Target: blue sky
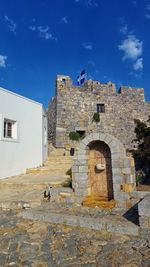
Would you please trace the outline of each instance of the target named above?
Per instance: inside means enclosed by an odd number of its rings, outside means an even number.
[[[116,82],[118,90],[121,85],[137,87],[144,87],[146,100],[150,102],[150,4],[150,0],[44,0],[0,0],[0,31],[1,35],[0,42],[0,86],[42,103],[47,107],[50,99],[55,93],[55,79],[57,74],[69,75],[76,85],[77,80],[77,76],[85,67],[87,72],[87,77],[104,83],[110,81]]]

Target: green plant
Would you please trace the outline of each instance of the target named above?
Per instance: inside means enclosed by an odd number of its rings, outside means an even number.
[[[67,187],[72,188],[72,178],[70,177],[66,179],[67,180],[62,183],[62,187]]]
[[[150,115],[148,119],[146,122],[145,122],[135,119],[135,129],[136,139],[133,140],[133,142],[137,145],[129,152],[132,152],[132,154],[135,160],[135,165],[137,173],[136,174],[136,180],[137,184],[141,183],[150,184]]]
[[[69,175],[72,179],[72,169],[71,168],[66,171],[66,175]]]
[[[93,117],[93,121],[97,122],[96,123],[100,122],[100,115],[97,111],[96,113],[94,113]]]
[[[138,170],[140,171],[137,171],[136,176],[136,183],[137,185],[142,183],[143,174],[142,170]]]
[[[80,137],[80,134],[77,132],[70,132],[69,135],[70,140],[77,141],[79,141]]]

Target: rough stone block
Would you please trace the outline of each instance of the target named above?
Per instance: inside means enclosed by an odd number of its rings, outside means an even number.
[[[81,142],[80,143],[78,147],[80,151],[80,148],[82,150],[86,150],[86,146],[85,143]]]
[[[148,194],[143,198],[144,199],[140,201],[138,205],[139,215],[142,216],[150,217],[150,195]]]
[[[114,160],[113,158],[112,164],[112,168],[123,168],[123,160],[119,159]]]
[[[122,175],[121,174],[121,168],[112,168],[113,177],[118,176]]]
[[[120,159],[124,160],[122,159],[125,159],[125,154],[119,151],[119,152],[112,151],[111,157],[112,155],[112,160]]]
[[[99,140],[99,134],[97,133],[93,133],[93,140]]]
[[[129,168],[122,168],[122,173],[125,174],[131,174],[131,169]]]
[[[88,166],[79,166],[79,173],[87,173],[88,171]]]
[[[123,190],[125,192],[133,192],[134,188],[133,184],[121,184],[121,190]]]
[[[113,184],[119,184],[120,185],[123,181],[123,177],[120,175],[115,175],[115,177],[113,179]]]
[[[79,165],[86,166],[87,164],[87,160],[81,159],[77,161],[76,162],[76,166],[81,166]]]
[[[114,194],[120,192],[120,184],[115,184],[115,182],[113,186]]]
[[[73,174],[75,172],[79,172],[79,167],[74,165],[73,164],[72,169]]]
[[[92,133],[90,134],[85,138],[90,142],[93,141],[93,137]]]
[[[110,147],[110,145],[112,141],[111,137],[109,137],[106,135],[103,141]]]
[[[83,227],[96,230],[100,230],[100,231],[105,229],[104,226],[103,222],[101,222],[97,219],[89,218],[82,218],[80,217],[79,223],[81,228],[82,227]]]
[[[130,196],[133,198],[139,199],[139,200],[143,198],[147,195],[149,195],[150,197],[150,192],[140,191],[134,191],[130,193]],[[139,202],[139,204],[140,204],[140,203]]]
[[[78,156],[81,155],[85,155],[86,156],[87,151],[84,149],[78,149]]]
[[[75,173],[74,176],[75,180],[78,181],[83,180],[87,180],[88,177],[86,173]]]
[[[89,141],[87,137],[86,137],[81,141],[87,146],[89,143]]]
[[[106,134],[102,133],[99,133],[99,140],[104,141],[106,144],[105,137],[106,139]]]
[[[131,163],[129,159],[127,158],[123,160],[123,167],[126,168],[130,168],[131,167]]]
[[[79,184],[78,182],[78,187],[81,189],[87,188],[87,181],[85,180],[80,180]]]
[[[112,232],[112,233],[114,232],[120,234],[132,235],[137,236],[139,235],[139,230],[137,226],[131,223],[126,222],[125,224],[124,222],[124,225],[116,221],[112,223],[110,221],[107,226],[107,230],[108,232]]]
[[[142,228],[146,228],[146,229],[150,228],[149,219],[148,217],[144,216],[139,216],[139,221],[141,229]]]
[[[87,160],[88,156],[85,154],[78,154],[77,159],[78,161],[83,160]]]
[[[127,192],[123,192],[119,191],[121,192],[116,193],[118,192],[114,192],[115,201],[116,199],[120,201],[125,201],[129,200],[129,194]]]
[[[79,217],[75,216],[71,215],[73,216],[66,216],[64,217],[65,221],[65,224],[73,226],[79,226],[78,218]]]
[[[87,188],[77,188],[79,189],[75,190],[75,195],[80,197],[84,197],[87,196],[88,192]]]

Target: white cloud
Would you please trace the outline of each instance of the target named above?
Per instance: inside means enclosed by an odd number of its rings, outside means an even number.
[[[84,43],[82,44],[84,48],[88,50],[92,50],[93,48],[93,47],[92,43]]]
[[[79,0],[75,0],[76,4],[77,3],[81,2],[80,3],[82,2],[87,8],[94,7],[98,7],[98,2],[95,0],[85,0],[83,1]]]
[[[145,17],[146,18],[149,20],[150,20],[150,14],[146,14]]]
[[[119,46],[118,45],[119,50],[124,51],[123,60],[127,60],[127,59],[131,61],[133,65],[133,69],[136,71],[144,69],[143,68],[143,60],[142,56],[143,50],[143,42],[138,39],[133,35],[128,35],[126,39],[125,38]]]
[[[6,64],[7,56],[0,55],[0,67],[1,67],[5,68],[6,66]]]
[[[132,3],[135,7],[137,5],[137,1],[132,1]]]
[[[89,60],[88,62],[88,66],[89,65],[93,67],[95,67],[95,62],[91,60]]]
[[[4,16],[4,19],[7,24],[8,27],[10,31],[14,33],[15,35],[16,33],[16,27],[17,27],[15,22],[14,24],[14,21],[7,16]]]
[[[29,28],[31,31],[35,31],[39,33],[39,37],[46,40],[55,40],[56,42],[57,38],[52,35],[53,34],[49,32],[49,27],[47,26],[36,26],[38,27],[34,26],[30,26]]]
[[[120,32],[123,34],[127,34],[128,30],[128,29],[127,25],[125,25],[120,28]]]
[[[87,7],[97,7],[98,5],[99,4],[95,1],[97,0],[86,0],[86,3]]]
[[[135,60],[140,56],[141,56],[143,48],[142,49],[143,43],[143,42],[138,39],[133,35],[130,35],[126,38],[128,39],[123,40],[121,45],[118,46],[119,50],[122,50],[124,53],[123,59],[125,60],[126,59],[130,59]]]
[[[147,10],[150,10],[150,4],[147,4],[146,7]]]
[[[33,31],[36,31],[36,26],[30,26],[29,29]]]
[[[133,63],[133,68],[135,71],[140,70],[144,69],[143,68],[143,58],[138,58],[134,64]]]
[[[62,21],[64,24],[68,24],[68,17],[66,16],[65,15],[62,19]]]

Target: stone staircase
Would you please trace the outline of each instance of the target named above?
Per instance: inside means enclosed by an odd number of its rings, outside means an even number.
[[[21,175],[0,180],[0,188],[1,192],[0,199],[0,208],[17,208],[22,206],[22,203],[27,202],[32,207],[40,205],[44,201],[43,194],[45,190],[51,187],[50,192],[51,190],[51,201],[65,202],[72,201],[72,197],[73,193],[72,189],[66,187],[70,176],[66,175],[67,170],[71,168],[74,158],[69,155],[69,152],[66,156],[64,149],[56,149],[51,145],[49,152],[49,156],[43,166],[38,168],[28,169],[26,174]]]
[[[72,167],[75,156],[70,156],[68,152],[65,149],[61,148],[54,148],[50,143],[49,148],[49,155],[46,161],[43,165],[42,167],[34,168],[27,169],[26,173],[50,173],[59,175],[65,175],[68,170]]]

